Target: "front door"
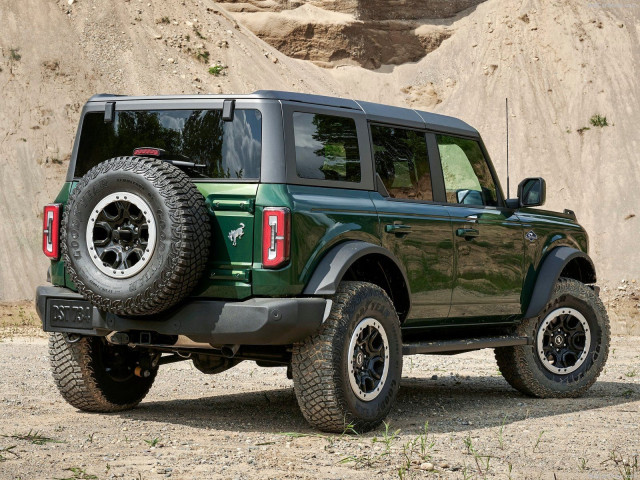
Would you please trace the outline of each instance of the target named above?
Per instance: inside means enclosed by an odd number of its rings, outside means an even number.
[[[522,288],[524,241],[522,224],[513,211],[503,207],[493,173],[478,141],[445,135],[436,135],[445,186],[447,209],[452,219],[455,249],[455,275],[449,316],[453,322],[465,323],[470,317],[478,321],[501,321],[521,313],[520,298]]]
[[[453,242],[450,218],[447,207],[434,203],[430,168],[425,137],[423,132],[403,128],[372,125],[371,132],[376,170],[388,192],[388,198],[377,193],[370,194],[379,215],[382,246],[394,253],[404,266],[408,277],[412,298],[412,309],[403,327],[415,327],[437,324],[439,319],[446,319],[449,313],[453,273]]]

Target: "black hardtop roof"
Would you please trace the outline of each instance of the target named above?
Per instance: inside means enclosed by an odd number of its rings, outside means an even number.
[[[91,97],[88,102],[123,101],[184,100],[230,99],[263,99],[294,102],[355,110],[363,112],[371,122],[402,125],[410,127],[444,131],[469,136],[479,136],[477,130],[458,118],[406,108],[392,106],[376,103],[329,96],[284,91],[268,90],[260,90],[251,94],[235,95],[173,95],[151,96],[129,96],[106,94],[98,94]]]

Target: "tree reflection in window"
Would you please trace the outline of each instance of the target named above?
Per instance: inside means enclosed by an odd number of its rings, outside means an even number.
[[[407,129],[374,125],[371,128],[376,169],[391,197],[417,200],[432,201],[433,195],[430,170],[424,133]]]
[[[354,182],[360,182],[361,178],[360,159],[355,121],[351,118],[299,112],[294,112],[293,116],[297,173],[302,178]]]
[[[113,123],[104,124],[102,112],[90,112],[84,118],[75,174],[76,178],[83,176],[89,169],[108,158],[131,155],[136,147],[153,147],[165,150],[170,158],[190,160],[205,167],[188,169],[187,173],[194,177],[218,179],[258,179],[260,174],[262,124],[260,111],[237,109],[232,122],[223,122],[221,110],[180,110],[118,111]]]

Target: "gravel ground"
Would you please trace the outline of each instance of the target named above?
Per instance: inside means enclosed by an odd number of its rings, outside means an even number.
[[[572,400],[545,400],[522,397],[501,378],[490,350],[454,356],[406,357],[400,394],[387,422],[389,426],[363,435],[323,435],[309,428],[298,409],[291,381],[286,379],[285,368],[259,368],[249,361],[217,376],[204,376],[187,361],[162,367],[149,396],[133,411],[107,415],[82,413],[67,405],[56,391],[49,369],[46,338],[11,337],[0,340],[0,479],[100,478],[154,479],[345,478],[462,478],[609,479],[640,478],[640,349],[640,337],[615,336],[606,371],[584,398]]]

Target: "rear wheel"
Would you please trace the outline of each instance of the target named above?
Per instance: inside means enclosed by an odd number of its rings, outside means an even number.
[[[384,290],[374,284],[363,282],[342,282],[334,298],[331,313],[317,334],[294,346],[292,362],[292,373],[296,395],[303,415],[311,425],[325,431],[342,433],[350,426],[358,433],[373,428],[381,422],[389,412],[397,394],[402,373],[402,345],[400,325],[394,306]]]
[[[52,333],[49,340],[50,361],[55,383],[61,394],[68,403],[80,410],[98,412],[110,412],[126,410],[134,407],[146,396],[156,377],[158,357],[154,357],[147,352],[123,346],[109,345],[103,337],[84,337],[76,338],[70,343],[62,333]]]
[[[516,333],[533,339],[533,345],[497,348],[495,353],[499,368],[505,378],[512,386],[525,394],[540,397],[576,397],[582,395],[596,380],[603,368],[608,355],[610,336],[609,320],[603,304],[593,290],[580,282],[572,279],[560,278],[554,288],[551,299],[539,316],[523,320]]]

